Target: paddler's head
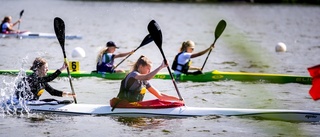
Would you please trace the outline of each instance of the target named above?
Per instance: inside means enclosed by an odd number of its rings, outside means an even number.
[[[47,62],[44,58],[38,57],[33,61],[33,64],[30,69],[31,70],[38,74],[38,76],[46,76],[48,70],[48,66]]]
[[[146,74],[150,73],[151,68],[152,66],[152,62],[146,57],[142,55],[142,56],[139,57],[139,58],[134,65],[133,68],[134,71],[137,71],[142,74]]]
[[[7,22],[10,23],[12,19],[12,17],[10,16],[5,16],[2,22],[3,23]]]
[[[106,44],[107,49],[108,47],[107,51],[110,53],[113,53],[115,50],[119,48],[120,47],[117,47],[115,43],[113,41],[108,41]]]
[[[192,53],[195,47],[195,43],[193,41],[189,40],[184,42],[183,42],[180,49],[180,52],[185,52]]]

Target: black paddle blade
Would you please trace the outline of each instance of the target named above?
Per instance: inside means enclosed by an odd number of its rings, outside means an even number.
[[[140,45],[139,48],[143,46],[148,44],[149,43],[153,41],[153,40],[150,34],[148,34],[143,40]]]
[[[140,45],[140,46],[135,49],[134,52],[138,50],[140,48],[149,43],[153,41],[153,40],[150,34],[148,34],[143,40]],[[114,67],[113,66],[112,70],[116,69],[119,65],[129,57],[133,54],[128,54],[130,55],[126,56],[126,58],[125,58],[119,63]]]
[[[24,11],[23,9],[20,13],[20,18],[21,18],[24,12]]]
[[[226,27],[227,23],[225,22],[227,21],[221,20],[216,27],[215,32],[215,39],[218,39],[223,32]]]
[[[54,28],[56,36],[64,52],[65,38],[65,26],[64,22],[61,18],[57,17],[55,18],[54,19]]]
[[[148,29],[149,33],[154,41],[158,47],[162,55],[165,62],[167,63],[167,62],[166,58],[162,49],[162,33],[160,27],[156,22],[157,21],[152,20],[148,25]],[[169,72],[170,76],[176,90],[180,100],[183,100],[181,96],[177,86],[173,77],[173,74],[172,74],[170,69],[168,65],[167,68]]]
[[[148,25],[148,30],[152,38],[158,47],[160,50],[162,46],[162,34],[161,30],[159,26],[156,22],[157,21],[152,20]]]

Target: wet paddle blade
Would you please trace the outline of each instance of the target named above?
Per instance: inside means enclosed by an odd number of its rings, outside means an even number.
[[[64,22],[61,18],[57,17],[54,20],[54,27],[55,33],[57,38],[64,53],[64,57],[66,58],[65,53],[65,47],[64,49],[65,43],[65,26]]]
[[[215,44],[217,40],[221,35],[225,29],[227,24],[226,21],[222,20],[217,24],[215,31],[215,39],[213,43],[213,45]],[[201,71],[203,70],[205,65],[212,50],[211,48],[210,51],[209,51],[207,56],[204,62],[202,68],[201,66]]]
[[[20,15],[19,19],[21,19],[24,12],[24,11],[23,9],[20,13]],[[20,28],[20,23],[19,21],[18,28],[18,32],[21,33],[19,32]],[[18,36],[19,38],[19,35]]]
[[[148,44],[153,41],[153,40],[150,34],[148,34],[143,40],[138,48],[133,51],[135,51],[139,49],[140,47],[144,47],[143,46]]]
[[[166,58],[162,49],[162,35],[160,27],[153,19],[148,25],[148,27],[147,27],[150,34],[152,38],[156,44],[160,51],[162,55],[165,62],[167,62]],[[183,100],[183,98],[182,98],[177,86],[174,77],[173,79],[173,74],[172,74],[170,69],[168,65],[167,67],[168,71],[170,75],[172,81],[176,90],[180,100]]]
[[[140,45],[140,46],[135,49],[134,52],[137,51],[137,50],[145,45],[146,45],[151,42],[153,41],[153,40],[150,34],[148,34],[143,40]],[[116,65],[116,66],[112,68],[112,72],[113,71],[122,63],[133,54],[134,53],[130,54]]]
[[[20,13],[20,20],[22,16],[24,12],[24,11],[23,9]]]
[[[64,22],[61,18],[57,17],[55,18],[54,19],[54,28],[56,36],[59,42],[62,49],[63,54],[65,63],[68,63],[66,56],[65,49],[65,26]],[[71,78],[69,67],[67,67],[67,70],[69,81],[71,88],[73,94],[75,94]],[[77,103],[77,101],[74,95],[73,98],[76,105]]]
[[[226,21],[222,20],[221,20],[216,27],[215,32],[215,41],[219,38],[225,29],[227,24]]]
[[[160,50],[162,47],[162,34],[161,30],[159,26],[156,22],[156,21],[153,20],[149,22],[148,26],[148,30],[151,35],[152,38]]]

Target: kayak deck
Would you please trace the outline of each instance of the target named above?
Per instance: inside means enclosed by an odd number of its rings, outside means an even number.
[[[4,34],[0,34],[0,38],[17,38],[21,39],[28,38],[56,38],[56,35],[53,33],[43,33],[33,32],[25,31],[27,32],[18,33],[20,34],[16,33]],[[70,40],[73,39],[82,39],[82,36],[79,35],[67,34],[66,33],[65,38]]]
[[[184,82],[185,81],[199,82],[218,81],[229,81],[227,80],[246,82],[256,82],[277,83],[282,84],[287,83],[312,84],[312,78],[309,76],[288,75],[286,74],[275,74],[259,73],[237,72],[224,72],[216,70],[214,70],[198,75],[186,75],[182,74],[178,81]],[[83,77],[95,77],[108,79],[115,80],[121,80],[125,77],[127,73],[105,73],[105,74],[94,72],[78,71],[80,72],[72,72],[70,73],[72,77],[76,78]],[[154,77],[156,79],[163,79],[170,80],[171,78],[169,74],[170,73],[166,73],[160,72],[161,73],[157,73]],[[19,70],[0,70],[0,74],[5,75],[7,74],[12,75],[17,75],[19,72]],[[63,77],[64,77],[68,76],[67,72],[63,72],[58,76]],[[26,74],[30,74],[33,72],[27,69]],[[50,74],[54,72],[54,70],[50,70],[49,69],[48,74]]]
[[[108,105],[96,104],[65,104],[51,105],[45,104],[47,105],[28,105],[28,109],[32,112],[51,113],[57,114],[72,115],[84,115],[107,116],[113,116],[136,117],[186,117],[209,116],[213,115],[228,116],[232,116],[251,117],[268,120],[273,120],[293,122],[320,122],[320,113],[315,111],[295,110],[273,109],[250,109],[228,108],[219,108],[191,107],[183,106],[171,108],[157,108],[149,109],[127,108],[115,108],[112,112],[112,107]]]

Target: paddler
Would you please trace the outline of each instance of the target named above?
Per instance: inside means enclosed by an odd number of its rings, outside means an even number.
[[[44,58],[38,57],[34,60],[32,67],[31,65],[30,71],[31,70],[34,72],[32,74],[23,78],[22,79],[18,84],[16,88],[15,97],[16,98],[20,100],[24,100],[31,101],[38,100],[45,90],[50,94],[53,96],[63,97],[72,97],[76,95],[74,94],[58,90],[51,87],[48,83],[48,82],[52,81],[56,78],[62,73],[60,72],[64,70],[68,67],[66,63],[63,64],[61,68],[56,70],[53,74],[49,75],[47,75],[48,68],[48,64],[46,60]]]
[[[162,63],[159,67],[152,71],[151,72],[152,63],[147,57],[143,56],[141,56],[136,62],[133,66],[132,70],[121,82],[120,90],[118,94],[117,98],[113,98],[110,102],[111,106],[117,106],[115,105],[119,103],[120,99],[123,105],[125,101],[126,102],[136,102],[143,101],[144,96],[147,90],[161,101],[161,100],[170,101],[180,101],[179,98],[159,92],[156,88],[151,85],[148,80],[152,79],[160,70],[166,67],[167,67],[167,63],[163,62]]]
[[[10,33],[18,33],[18,31],[12,28],[15,26],[15,25],[21,22],[21,19],[20,19],[13,23],[10,21],[12,21],[12,17],[10,16],[5,16],[1,23],[0,27],[1,29],[1,33],[7,34]]]
[[[133,53],[135,51],[132,51],[124,53],[114,54],[114,52],[120,47],[117,47],[115,43],[113,41],[109,41],[106,43],[106,47],[101,50],[98,55],[97,60],[97,64],[96,68],[98,73],[122,73],[126,71],[122,70],[119,70],[121,69],[115,70],[113,69],[114,65],[114,59],[117,58],[124,57],[128,55]]]
[[[181,74],[194,74],[192,75],[202,74],[202,71],[200,67],[191,66],[191,58],[199,57],[199,56],[203,55],[209,51],[210,51],[210,49],[214,48],[214,45],[212,45],[208,48],[204,50],[197,53],[193,53],[195,47],[195,43],[193,41],[189,40],[184,42],[183,42],[180,48],[180,51],[175,57],[171,68],[174,70],[174,74],[177,79],[179,78]],[[189,72],[189,70],[198,70],[194,72]]]

